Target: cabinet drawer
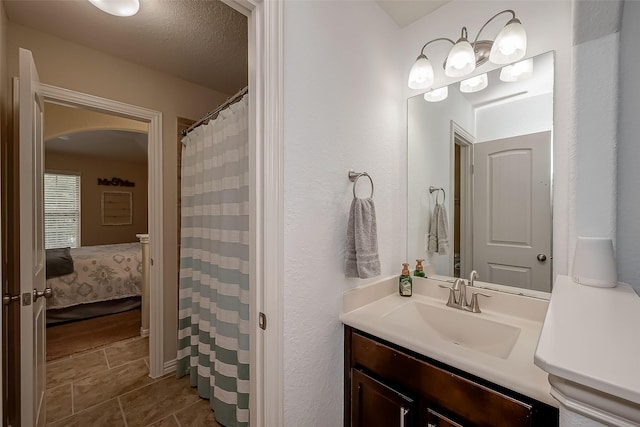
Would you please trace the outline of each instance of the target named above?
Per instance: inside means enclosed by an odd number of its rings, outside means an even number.
[[[379,377],[384,378],[388,384],[419,395],[435,406],[455,414],[460,419],[472,425],[497,427],[532,426],[532,406],[447,371],[354,332],[352,338],[351,365],[361,367]]]

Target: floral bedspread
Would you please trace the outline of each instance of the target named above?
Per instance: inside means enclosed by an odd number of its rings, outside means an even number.
[[[142,274],[143,268],[141,243],[132,243],[94,246],[71,249],[74,266],[74,273],[46,280],[47,286],[52,288],[53,294],[52,298],[47,299],[47,309],[63,308],[81,304],[118,299],[140,295],[142,290]]]

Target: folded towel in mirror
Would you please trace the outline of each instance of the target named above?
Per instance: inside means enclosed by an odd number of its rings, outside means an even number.
[[[427,253],[434,254],[444,255],[449,253],[448,232],[448,218],[446,209],[444,205],[436,203],[431,218],[429,232]]]

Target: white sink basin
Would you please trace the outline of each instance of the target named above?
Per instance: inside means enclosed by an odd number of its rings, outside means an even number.
[[[503,359],[508,358],[522,329],[514,326],[483,318],[482,313],[475,314],[451,308],[445,306],[441,307],[415,301],[411,301],[384,315],[385,320],[392,322],[399,328],[403,328],[407,333],[420,335],[423,339],[435,338]]]

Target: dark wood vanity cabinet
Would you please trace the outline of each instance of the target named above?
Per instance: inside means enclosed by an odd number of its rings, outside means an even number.
[[[345,406],[344,427],[456,427],[465,426],[518,427],[558,426],[558,412],[556,408],[499,386],[369,335],[345,325]]]
[[[357,369],[351,369],[351,393],[352,399],[351,426],[364,427],[379,425],[389,427],[408,427],[414,424],[413,420],[416,412],[416,406],[414,400],[380,382]]]

